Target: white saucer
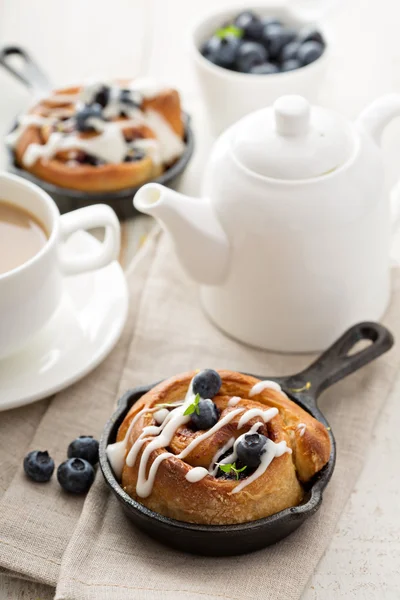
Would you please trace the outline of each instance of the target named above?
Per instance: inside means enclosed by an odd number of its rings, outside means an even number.
[[[80,275],[65,278],[63,298],[59,308],[49,322],[22,351],[0,361],[0,411],[24,405],[49,396],[74,383],[95,368],[106,356],[118,341],[126,320],[128,308],[128,290],[123,272],[119,264],[115,261],[103,269]],[[79,231],[67,241],[69,251],[78,253],[89,252],[100,243],[89,233]]]

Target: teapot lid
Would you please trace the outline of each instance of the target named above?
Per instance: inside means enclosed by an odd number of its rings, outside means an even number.
[[[250,114],[239,121],[233,128],[232,151],[239,162],[248,169],[262,176],[284,180],[296,180],[312,178],[328,174],[342,165],[350,158],[354,145],[351,127],[344,118],[332,111],[318,106],[311,106],[304,97],[297,95],[287,95],[279,98],[273,106]]]

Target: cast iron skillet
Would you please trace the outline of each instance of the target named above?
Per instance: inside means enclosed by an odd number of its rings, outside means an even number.
[[[127,495],[120,486],[113,473],[106,455],[106,448],[109,443],[115,442],[117,431],[130,408],[137,401],[157,383],[136,388],[125,393],[119,401],[117,409],[106,425],[101,438],[99,452],[100,467],[107,483],[121,503],[126,514],[138,527],[157,540],[178,549],[197,554],[217,556],[235,555],[257,550],[281,540],[296,529],[319,508],[322,500],[322,493],[332,476],[336,456],[335,441],[332,431],[328,429],[332,449],[328,463],[313,480],[301,505],[284,510],[272,516],[248,523],[222,526],[190,524],[165,517],[150,510]],[[330,426],[318,408],[317,399],[325,389],[362,367],[390,349],[394,342],[392,334],[379,323],[365,322],[353,326],[313,363],[301,373],[286,377],[256,376],[261,379],[271,379],[279,383],[290,398],[326,426]],[[371,342],[367,347],[354,354],[348,354],[360,340],[367,340]],[[303,392],[292,392],[306,386],[309,381],[310,385]]]
[[[16,165],[12,149],[7,148],[9,156],[9,165],[8,170],[34,183],[49,193],[56,203],[61,213],[68,212],[92,204],[102,203],[110,205],[121,219],[129,218],[138,214],[132,203],[132,198],[141,186],[112,192],[85,192],[63,188],[40,179]],[[45,93],[50,91],[53,87],[45,75],[24,49],[16,46],[8,46],[0,49],[0,64],[11,74],[26,86],[36,92]],[[185,112],[183,116],[185,123],[185,140],[186,147],[184,152],[174,164],[153,182],[167,184],[172,187],[176,187],[194,151],[194,138],[190,123],[190,118]],[[21,64],[18,68],[12,62],[17,56]]]

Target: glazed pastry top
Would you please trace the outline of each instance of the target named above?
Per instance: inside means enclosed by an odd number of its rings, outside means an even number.
[[[64,160],[66,165],[72,167],[80,162],[94,166],[138,161],[149,155],[154,164],[169,165],[181,155],[184,149],[183,134],[183,125],[179,114],[179,122],[172,123],[162,115],[162,111],[155,109],[154,102],[163,98],[166,92],[178,94],[149,79],[137,79],[133,81],[111,84],[97,83],[79,88],[69,88],[42,99],[29,113],[21,116],[14,131],[7,136],[7,143],[15,149],[28,128],[33,126],[39,128],[41,133],[40,138],[26,145],[21,154],[22,167],[29,168],[41,159],[50,159],[56,156]]]
[[[330,439],[325,427],[288,398],[274,381],[262,381],[236,372],[207,370],[199,373],[187,373],[165,381],[151,390],[129,411],[118,432],[117,442],[108,446],[107,454],[112,467],[127,493],[155,511],[181,520],[200,523],[234,523],[260,518],[301,502],[304,494],[303,484],[311,479],[328,461],[330,452]]]

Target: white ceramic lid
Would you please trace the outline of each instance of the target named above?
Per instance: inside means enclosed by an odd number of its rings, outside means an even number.
[[[345,163],[352,153],[354,142],[351,127],[344,118],[332,111],[318,106],[311,106],[304,97],[296,95],[287,95],[278,99],[273,106],[250,114],[238,122],[232,129],[232,151],[241,164],[258,175],[284,180],[308,179],[330,173]]]

